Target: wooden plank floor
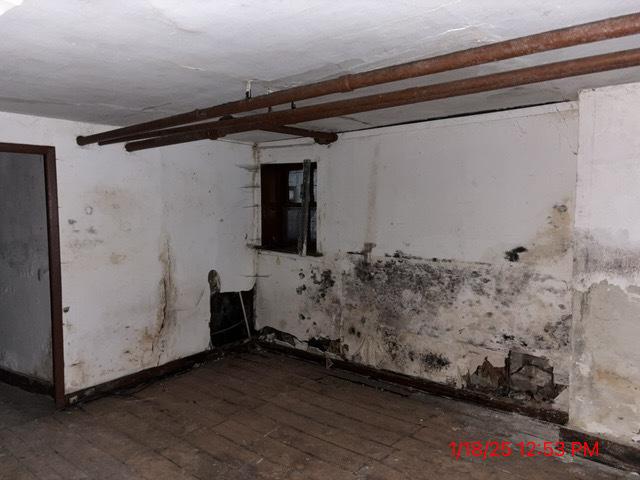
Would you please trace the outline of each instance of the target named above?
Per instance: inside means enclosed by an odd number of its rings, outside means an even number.
[[[508,457],[485,460],[474,458],[451,459],[450,441],[501,440],[558,440],[555,427],[517,415],[501,413],[459,402],[425,395],[401,395],[353,383],[331,370],[275,354],[261,352],[248,354],[235,354],[141,389],[101,399],[57,413],[48,399],[0,384],[0,479],[255,479],[391,479],[596,479],[632,478],[628,474],[582,460]]]

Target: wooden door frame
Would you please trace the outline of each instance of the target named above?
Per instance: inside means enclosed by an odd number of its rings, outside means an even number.
[[[56,165],[55,148],[51,146],[43,146],[7,143],[0,143],[0,152],[7,153],[17,153],[43,155],[46,201],[50,291],[51,323],[52,360],[53,370],[53,394],[57,408],[63,408],[65,403],[63,328],[63,319],[59,223]]]

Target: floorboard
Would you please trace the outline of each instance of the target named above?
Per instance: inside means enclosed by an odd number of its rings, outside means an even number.
[[[449,444],[453,441],[558,441],[558,427],[515,414],[499,412],[457,401],[402,390],[392,393],[353,382],[330,369],[284,356],[262,351],[234,354],[182,374],[62,411],[55,411],[51,400],[0,383],[0,479],[154,479],[213,479],[331,480],[368,479],[513,479],[520,480],[637,478],[630,474],[577,458],[522,458],[518,451],[508,457],[484,459],[463,455],[458,459],[452,458]]]

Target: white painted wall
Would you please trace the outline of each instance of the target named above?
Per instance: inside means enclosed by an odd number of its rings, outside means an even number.
[[[318,163],[318,239],[323,258],[306,258],[264,251],[258,254],[257,325],[274,327],[304,340],[318,335],[340,340],[349,349],[342,355],[351,360],[461,386],[486,357],[495,366],[502,366],[510,349],[548,357],[555,369],[557,383],[568,384],[570,363],[569,332],[571,317],[572,250],[571,245],[578,112],[575,104],[562,104],[344,134],[329,147],[289,142],[262,144],[259,153],[261,163],[300,162],[307,157]],[[358,266],[364,256],[347,253],[361,251],[366,243],[374,243],[370,262],[377,287],[372,289],[358,279]],[[507,262],[504,251],[524,245],[528,250],[518,263]],[[324,270],[330,270],[335,286],[324,290],[318,280]],[[446,366],[427,367],[422,358],[446,357]],[[421,259],[393,260],[388,257],[398,251]],[[566,408],[566,394],[557,398],[558,408]],[[419,289],[411,285],[426,277],[427,286]],[[301,295],[295,290],[304,284],[306,289]]]
[[[572,387],[556,399],[555,408],[569,408],[572,426],[630,443],[637,437],[639,376],[637,347],[640,281],[640,231],[637,154],[640,149],[635,127],[640,106],[640,84],[583,92],[580,105],[580,147],[575,227],[577,248],[572,276],[572,251],[578,115],[577,104],[548,106],[344,134],[337,143],[325,148],[305,141],[262,144],[256,154],[260,162],[299,162],[308,157],[318,163],[318,240],[323,257],[307,257],[263,251],[256,256],[245,244],[256,241],[254,196],[254,153],[251,146],[226,142],[202,142],[127,155],[120,147],[78,147],[73,139],[107,127],[0,112],[0,141],[56,146],[62,259],[66,391],[72,392],[206,349],[209,342],[208,271],[219,271],[224,292],[249,289],[257,272],[256,327],[271,326],[305,340],[316,336],[340,340],[347,359],[461,386],[484,358],[501,367],[510,349],[549,357],[559,382]],[[375,244],[369,256],[369,270],[391,285],[398,284],[389,265],[406,273],[430,271],[436,288],[428,295],[400,282],[401,291],[363,290],[357,280],[363,255],[357,254],[367,242]],[[438,278],[448,280],[462,278],[449,302],[435,303],[433,297],[448,297]],[[504,260],[504,251],[521,245],[528,248],[517,264]],[[448,360],[441,368],[424,368],[423,353]],[[470,278],[487,280],[484,292],[476,291]],[[388,345],[390,333],[399,348],[394,359]],[[573,328],[573,360],[568,343],[569,327]],[[322,272],[328,271],[333,284],[322,283]],[[397,251],[414,258],[389,258]],[[419,354],[416,361],[406,359],[409,351]],[[572,282],[576,283],[572,323]],[[399,313],[402,323],[384,316]]]
[[[640,320],[640,139],[638,127],[640,120],[640,83],[583,91],[580,96],[580,142],[578,162],[576,220],[575,318],[573,337],[575,365],[572,370],[570,419],[573,426],[637,446],[640,442]]]
[[[0,368],[15,372],[49,382],[52,382],[51,323],[45,182],[43,156],[0,152]]]
[[[61,254],[64,315],[65,380],[68,393],[207,349],[209,342],[209,291],[207,276],[210,269],[218,270],[225,291],[250,289],[253,283],[253,252],[246,247],[247,238],[253,233],[252,189],[241,188],[253,182],[251,171],[243,168],[252,163],[252,148],[247,145],[224,142],[203,142],[131,154],[125,153],[121,146],[97,147],[78,147],[75,142],[75,135],[95,133],[108,127],[0,112],[0,141],[55,146],[57,159]]]

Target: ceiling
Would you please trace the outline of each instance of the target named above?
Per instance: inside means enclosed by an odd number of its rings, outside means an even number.
[[[253,96],[350,72],[357,72],[580,23],[640,11],[640,0],[394,0],[16,0],[0,0],[0,110],[114,125],[126,125],[244,97],[246,82],[251,79]],[[344,131],[459,114],[572,99],[581,88],[640,80],[640,67],[617,71],[312,122],[303,125],[324,130]],[[640,47],[640,36],[634,36],[391,84],[360,90],[340,98],[435,82],[620,49]],[[236,135],[239,140],[264,141],[287,136],[255,132]],[[322,102],[335,96],[302,102],[298,105]]]

